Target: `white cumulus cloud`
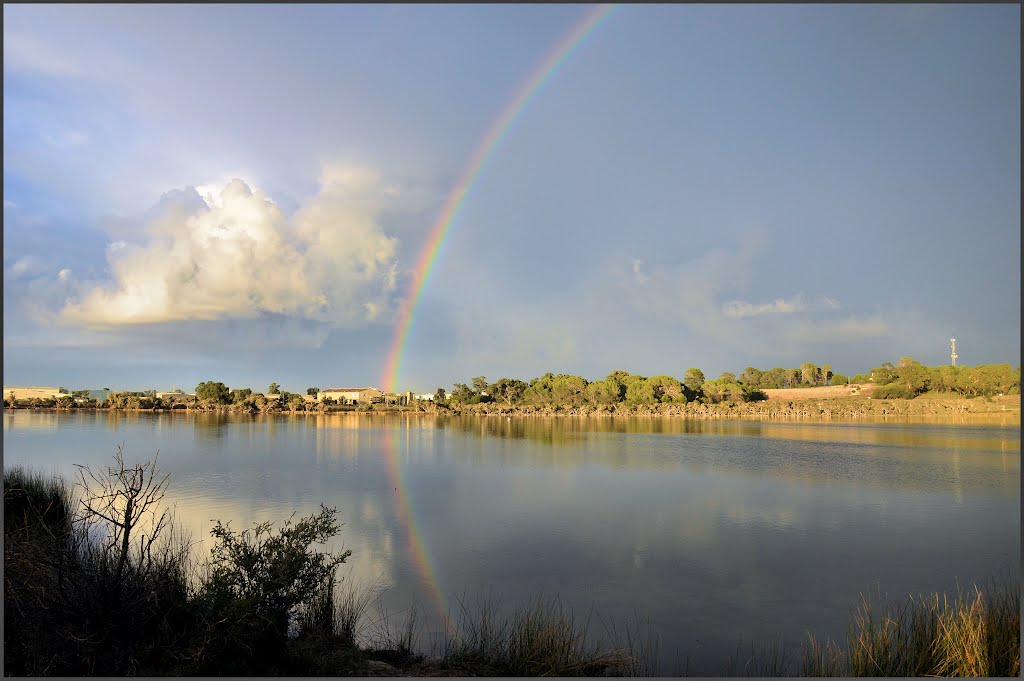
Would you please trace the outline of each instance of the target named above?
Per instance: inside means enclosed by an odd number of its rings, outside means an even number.
[[[141,243],[111,243],[107,256],[113,279],[90,286],[81,297],[66,304],[59,315],[62,322],[90,328],[228,318],[251,318],[266,314],[284,315],[342,326],[360,326],[381,317],[390,307],[389,294],[395,287],[397,239],[385,235],[378,223],[381,192],[377,176],[362,170],[328,168],[322,175],[320,193],[289,217],[273,201],[238,178],[230,181],[207,202],[183,202],[166,208],[150,223]]]

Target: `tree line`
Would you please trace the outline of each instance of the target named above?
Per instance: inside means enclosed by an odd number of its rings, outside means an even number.
[[[469,384],[455,383],[450,393],[439,387],[435,394],[435,404],[468,404],[496,402],[508,405],[568,406],[572,407],[623,404],[628,406],[696,402],[711,404],[723,402],[749,402],[767,399],[764,390],[873,383],[875,398],[912,398],[929,391],[955,394],[967,398],[1003,394],[1020,394],[1020,368],[1005,363],[973,366],[926,366],[907,356],[852,377],[833,372],[829,364],[804,363],[796,368],[759,369],[749,366],[738,376],[726,371],[716,378],[708,381],[700,368],[688,368],[680,380],[668,375],[644,376],[617,369],[601,380],[592,381],[580,376],[550,372],[529,381],[504,377],[491,384],[484,375],[473,378]],[[222,382],[209,380],[197,385],[194,397],[183,395],[157,397],[156,390],[110,393],[105,406],[115,409],[172,409],[193,406],[254,412],[327,410],[327,401],[308,403],[306,396],[317,396],[319,388],[309,387],[305,395],[282,390],[277,382],[270,384],[267,394],[277,396],[272,399],[249,388],[230,388]],[[4,405],[66,409],[101,406],[96,400],[74,401],[88,395],[88,391],[67,391],[71,395],[53,398],[16,399],[16,404],[5,398]]]
[[[709,404],[724,402],[749,402],[767,399],[763,390],[874,383],[875,398],[912,398],[928,391],[953,393],[965,397],[1020,393],[1020,366],[1014,369],[1008,364],[979,365],[974,367],[926,366],[910,357],[903,357],[895,365],[887,362],[869,372],[851,377],[832,372],[830,365],[802,364],[797,368],[776,368],[763,370],[748,366],[739,376],[725,371],[717,379],[707,380],[701,369],[688,368],[681,380],[665,374],[647,377],[620,370],[614,371],[602,380],[591,381],[576,375],[547,373],[528,382],[512,378],[502,378],[491,384],[484,375],[473,378],[469,383],[455,383],[450,394],[440,387],[435,394],[435,403],[470,404],[492,402],[516,405],[606,406],[620,404],[631,406],[671,403],[699,402]]]
[[[973,366],[926,366],[911,357],[901,357],[895,365],[887,361],[870,372],[870,377],[876,386],[872,395],[877,398],[912,398],[929,391],[952,393],[968,398],[1001,394],[1020,394],[1020,366],[1013,368],[1008,364],[992,364]]]
[[[766,395],[758,388],[742,384],[735,375],[727,372],[713,380],[707,380],[700,368],[689,368],[681,381],[667,374],[647,377],[620,370],[614,371],[602,380],[594,381],[575,375],[547,373],[528,382],[519,379],[503,378],[490,384],[483,375],[473,378],[471,384],[455,383],[450,394],[439,388],[435,396],[435,402],[464,404],[499,402],[511,405],[557,405],[570,406],[623,404],[632,406],[660,403],[684,403],[700,400],[710,403],[729,401],[753,401],[766,399]]]
[[[304,394],[282,390],[277,382],[271,383],[266,394],[256,393],[250,388],[240,388],[230,389],[224,383],[210,380],[200,383],[196,388],[195,395],[199,405],[209,407],[226,406],[249,411],[258,411],[262,412],[276,410],[302,411],[307,409],[316,410],[320,407],[319,403],[308,403]],[[306,395],[315,397],[320,390],[315,387],[307,388]],[[275,395],[277,398],[268,398],[267,395]]]

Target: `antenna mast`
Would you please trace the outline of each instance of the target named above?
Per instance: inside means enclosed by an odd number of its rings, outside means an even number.
[[[951,345],[951,362],[953,367],[956,367],[956,361],[958,356],[956,352],[956,341],[955,337],[950,339]]]

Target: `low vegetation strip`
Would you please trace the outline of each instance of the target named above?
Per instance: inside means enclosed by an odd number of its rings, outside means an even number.
[[[372,598],[368,591],[340,590],[335,571],[350,555],[323,553],[313,549],[339,531],[335,510],[322,507],[320,512],[274,529],[268,522],[239,533],[217,521],[210,558],[200,565],[193,557],[190,543],[176,534],[160,504],[167,480],[159,475],[154,461],[128,466],[119,450],[112,467],[99,471],[83,469],[78,490],[62,480],[17,468],[4,470],[4,658],[6,674],[18,676],[179,676],[183,675],[406,676],[649,676],[657,670],[656,645],[641,645],[631,629],[601,648],[585,641],[586,626],[552,598],[539,598],[504,619],[497,618],[492,602],[462,609],[461,619],[431,657],[416,653],[415,616],[393,631],[386,616],[374,618],[375,633],[367,641],[365,615]],[[875,606],[865,598],[854,617],[844,646],[807,637],[798,666],[801,675],[816,676],[1020,676],[1020,586],[1015,575],[949,598],[939,594],[911,599],[905,604]],[[744,661],[732,660],[729,669],[748,675],[792,675],[793,666],[771,648]]]

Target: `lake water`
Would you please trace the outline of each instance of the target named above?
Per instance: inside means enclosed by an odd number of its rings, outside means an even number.
[[[344,527],[337,543],[354,552],[342,570],[347,579],[383,588],[380,606],[398,620],[415,603],[424,647],[443,626],[441,612],[458,613],[460,600],[472,609],[488,591],[504,611],[542,593],[556,595],[601,637],[609,624],[642,623],[642,638],[658,640],[660,673],[721,674],[730,657],[778,638],[795,659],[807,631],[840,639],[863,591],[902,599],[910,593],[949,591],[1007,573],[1017,578],[1020,562],[1020,430],[1017,421],[1002,425],[808,424],[695,421],[667,418],[604,419],[331,415],[250,417],[201,414],[3,412],[4,466],[20,464],[73,478],[75,463],[104,467],[120,443],[131,463],[160,451],[160,467],[172,475],[168,499],[196,541],[207,538],[214,519],[231,520],[233,528],[315,512],[320,502],[337,507]]]

